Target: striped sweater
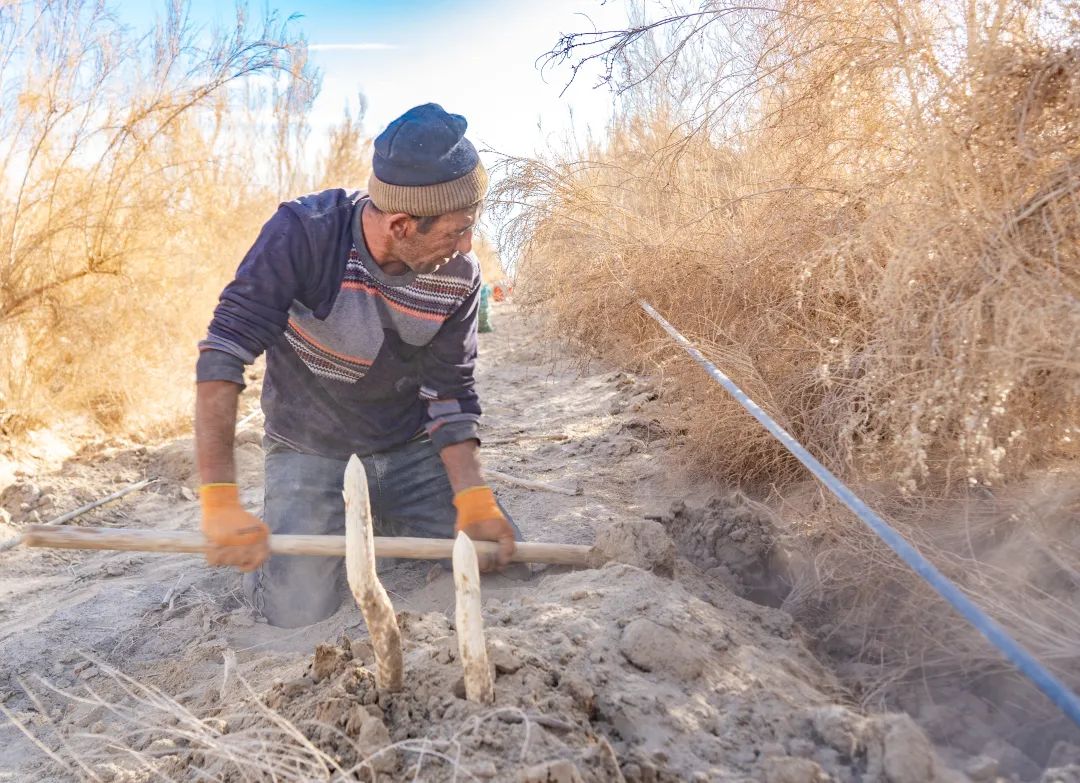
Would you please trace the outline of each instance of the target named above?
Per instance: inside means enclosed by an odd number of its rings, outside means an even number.
[[[359,217],[365,194],[334,189],[284,203],[266,225],[221,296],[205,340],[201,341],[196,381],[226,380],[243,385],[243,368],[265,350],[267,367],[261,395],[267,434],[299,450],[341,460],[353,453],[364,455],[393,448],[426,431],[437,448],[476,438],[480,409],[473,378],[480,279],[478,262],[472,256],[458,256],[432,274],[385,275],[367,250]]]

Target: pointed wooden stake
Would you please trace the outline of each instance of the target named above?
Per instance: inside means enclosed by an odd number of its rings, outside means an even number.
[[[401,691],[403,676],[403,657],[400,631],[392,604],[376,573],[373,525],[365,470],[360,459],[352,455],[345,470],[343,490],[346,520],[345,541],[345,555],[347,578],[350,588],[360,607],[369,631],[376,660],[376,683],[378,687],[392,691]]]
[[[472,541],[463,533],[459,533],[454,544],[453,560],[456,600],[456,624],[460,658],[463,664],[465,689],[467,700],[490,705],[494,701],[494,685],[485,642],[481,609],[481,597],[477,553]]]

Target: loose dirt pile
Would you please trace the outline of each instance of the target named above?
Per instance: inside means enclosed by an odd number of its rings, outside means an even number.
[[[224,780],[241,780],[262,763],[260,741],[270,732],[295,755],[348,779],[449,781],[454,780],[639,782],[714,781],[928,783],[965,780],[942,766],[925,736],[906,715],[865,717],[837,703],[837,685],[799,642],[785,613],[744,602],[721,587],[710,588],[708,603],[678,584],[634,566],[612,563],[601,569],[550,576],[504,600],[487,600],[485,614],[491,660],[496,672],[496,704],[491,708],[465,701],[453,624],[444,613],[401,613],[407,671],[405,691],[390,694],[375,687],[371,646],[363,639],[320,645],[301,676],[274,684],[259,697],[264,709],[237,710],[230,697],[208,710],[202,733],[144,722],[113,742],[138,739],[129,768],[182,778],[193,766]],[[291,736],[281,730],[283,718],[297,730]]]
[[[454,631],[445,615],[431,614],[406,621],[410,689],[400,695],[375,693],[370,673],[342,649],[334,667],[320,670],[317,655],[309,688],[281,685],[267,702],[295,720],[312,718],[331,701],[340,705],[337,724],[345,726],[357,702],[376,701],[369,712],[395,742],[426,737],[450,755],[455,741],[459,744],[463,767],[479,778],[547,780],[548,776],[524,770],[569,760],[583,781],[617,780],[615,761],[627,781],[756,780],[797,783],[827,779],[924,783],[954,779],[937,765],[928,741],[906,716],[865,719],[835,703],[834,683],[792,636],[790,622],[782,613],[750,606],[719,590],[715,607],[693,596],[679,585],[628,565],[614,564],[603,569],[548,578],[532,594],[487,606],[486,616],[497,676],[495,712],[461,700]],[[455,772],[451,766],[428,761],[423,779],[450,780]],[[402,758],[399,772],[413,774],[416,760]],[[326,739],[326,727],[315,730]]]

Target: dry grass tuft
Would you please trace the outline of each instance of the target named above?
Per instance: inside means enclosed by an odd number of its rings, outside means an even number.
[[[89,731],[76,731],[70,725],[50,723],[48,731],[29,725],[1,704],[0,714],[51,760],[73,778],[90,781],[113,780],[333,781],[382,780],[386,769],[400,767],[409,780],[445,779],[480,781],[466,766],[476,756],[463,742],[471,735],[484,733],[488,723],[505,721],[508,715],[522,725],[518,760],[524,762],[539,727],[529,713],[513,707],[494,708],[469,718],[446,737],[417,736],[366,751],[346,731],[318,720],[292,721],[270,707],[242,676],[234,673],[236,653],[226,652],[226,678],[221,687],[219,708],[202,711],[213,715],[202,715],[160,689],[129,676],[96,658],[85,656],[104,674],[103,686],[85,685],[75,690],[60,690],[40,678],[36,687],[21,686],[41,716],[50,714],[42,698],[101,717]],[[318,693],[312,692],[311,703],[317,703]]]

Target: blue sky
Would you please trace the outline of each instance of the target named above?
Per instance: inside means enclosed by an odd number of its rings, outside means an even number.
[[[305,35],[312,49],[311,59],[323,72],[323,86],[312,115],[313,135],[317,140],[330,124],[340,119],[346,101],[356,110],[358,92],[365,93],[367,105],[365,128],[374,135],[408,107],[431,100],[442,104],[447,110],[465,115],[470,122],[469,136],[478,146],[518,155],[529,155],[573,132],[582,140],[588,128],[600,131],[611,112],[611,95],[605,88],[593,89],[595,73],[579,79],[562,99],[558,95],[570,73],[566,68],[551,70],[545,80],[536,68],[534,60],[556,42],[560,32],[623,26],[626,10],[620,0],[509,0],[402,0],[377,2],[373,0],[271,0],[281,16],[301,15],[293,24]],[[198,27],[232,19],[232,6],[209,0],[192,0],[191,21]],[[121,13],[133,26],[144,29],[162,6],[122,0]]]

